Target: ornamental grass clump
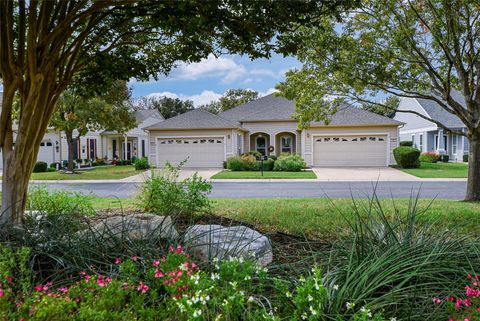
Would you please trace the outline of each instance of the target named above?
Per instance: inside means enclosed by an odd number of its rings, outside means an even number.
[[[354,220],[349,221],[350,231],[332,246],[325,283],[329,289],[338,284],[339,288],[326,309],[332,313],[346,313],[345,308],[347,301],[357,305],[366,304],[375,311],[385,311],[386,317],[395,317],[399,320],[444,320],[446,316],[445,311],[431,305],[432,298],[440,292],[447,292],[458,288],[465,272],[480,266],[480,242],[477,236],[472,235],[458,236],[451,230],[442,231],[436,225],[442,222],[420,222],[425,209],[418,209],[418,194],[416,198],[411,198],[407,214],[403,215],[396,207],[392,214],[384,212],[380,202],[376,196],[365,202],[352,200],[352,210],[355,215]]]

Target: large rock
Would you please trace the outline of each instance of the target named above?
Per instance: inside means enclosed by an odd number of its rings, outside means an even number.
[[[96,233],[108,236],[125,236],[133,240],[144,240],[152,237],[153,236],[163,238],[178,238],[178,233],[173,224],[170,216],[161,216],[150,214],[131,214],[123,216],[115,216],[109,217],[100,221],[90,228]]]
[[[244,226],[238,226],[226,227],[219,225],[193,225],[186,230],[184,238],[185,244],[196,256],[205,261],[215,258],[222,259],[232,257],[241,257],[245,259],[250,259],[263,266],[265,266],[272,262],[273,258],[271,243],[267,237],[254,230]]]

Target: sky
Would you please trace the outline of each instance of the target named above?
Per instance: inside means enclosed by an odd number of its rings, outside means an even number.
[[[192,100],[196,107],[218,99],[229,89],[243,88],[256,90],[262,96],[272,93],[276,84],[283,80],[286,71],[293,68],[300,68],[301,64],[293,57],[284,57],[280,55],[274,55],[269,59],[257,59],[252,61],[247,57],[236,55],[223,55],[217,58],[212,55],[198,63],[187,64],[181,63],[167,76],[161,76],[158,81],[139,82],[134,80],[129,83],[133,91],[133,98],[136,99],[145,96],[153,95]]]

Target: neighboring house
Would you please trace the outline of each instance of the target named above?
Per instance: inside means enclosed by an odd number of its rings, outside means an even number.
[[[143,157],[149,155],[148,133],[143,129],[164,119],[157,110],[142,110],[134,112],[137,122],[137,126],[129,131],[124,135],[115,132],[107,131],[97,131],[89,132],[78,140],[74,150],[74,159],[89,159],[104,158],[111,161],[114,158],[131,160],[134,157]],[[45,134],[40,146],[37,158],[38,161],[43,161],[49,164],[57,162],[61,162],[68,159],[68,147],[65,134],[49,128]],[[3,159],[0,151],[0,168],[3,168]],[[14,138],[16,137],[14,124]],[[74,133],[74,138],[77,134],[78,133]]]
[[[397,111],[394,119],[405,123],[400,129],[400,141],[412,141],[415,147],[419,149],[423,152],[435,152],[439,154],[448,154],[451,161],[463,161],[463,155],[468,153],[468,139],[463,136],[453,134],[441,128],[434,123],[419,116],[411,113]],[[402,98],[398,106],[398,110],[411,110],[441,123],[451,130],[466,132],[466,127],[458,117],[442,108],[439,104],[431,100],[416,98]],[[465,106],[464,100],[458,92],[452,93],[454,99]]]
[[[168,161],[178,163],[188,158],[187,167],[220,167],[227,158],[254,150],[266,155],[278,155],[282,153],[296,153],[301,155],[309,166],[333,167],[338,166],[387,166],[395,163],[391,152],[398,144],[398,128],[402,123],[395,120],[353,107],[344,107],[331,117],[330,125],[318,122],[313,122],[307,130],[298,129],[298,122],[292,118],[294,111],[294,102],[272,94],[216,115],[201,109],[197,109],[157,123],[146,128],[150,133],[150,153],[149,158],[152,164],[161,167]]]

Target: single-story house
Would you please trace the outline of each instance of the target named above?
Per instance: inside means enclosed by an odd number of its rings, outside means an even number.
[[[321,122],[313,122],[308,129],[299,129],[297,120],[292,117],[294,113],[294,102],[272,94],[216,115],[201,109],[197,109],[154,124],[145,129],[149,131],[150,150],[149,159],[153,165],[161,167],[168,161],[178,163],[188,158],[186,167],[220,167],[227,158],[254,150],[266,155],[278,155],[282,153],[296,153],[301,155],[309,166],[333,167],[338,166],[387,166],[395,163],[391,152],[398,144],[398,130],[401,122],[353,107],[342,107],[331,118],[331,122],[327,125]]]
[[[400,141],[412,141],[415,147],[419,149],[423,152],[435,152],[439,154],[448,154],[451,161],[463,161],[463,155],[468,153],[469,146],[468,139],[464,136],[454,134],[440,127],[435,123],[414,114],[405,112],[397,112],[394,118],[396,120],[405,123],[400,129]],[[402,98],[399,103],[398,110],[408,110],[416,112],[429,118],[442,123],[449,129],[461,132],[468,131],[462,121],[455,115],[445,110],[437,103],[431,100],[418,98]],[[452,92],[452,95],[455,100],[465,106],[464,98],[457,92]]]
[[[134,157],[143,157],[149,155],[148,132],[143,129],[164,119],[157,110],[141,110],[135,112],[135,116],[137,123],[136,127],[130,130],[124,135],[116,132],[108,131],[92,131],[81,137],[77,142],[74,151],[74,159],[89,159],[104,158],[111,161],[113,158],[130,160]],[[68,147],[65,133],[49,128],[45,134],[40,146],[37,158],[38,161],[43,161],[49,164],[57,162],[60,163],[68,158]],[[3,161],[1,151],[0,154],[0,168],[3,168]],[[16,135],[14,125],[14,140]],[[74,132],[74,137],[78,134]]]

